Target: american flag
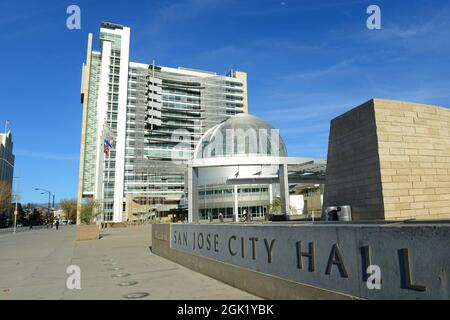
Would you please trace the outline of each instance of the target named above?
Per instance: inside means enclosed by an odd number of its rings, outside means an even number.
[[[103,131],[103,141],[104,153],[108,155],[110,151],[113,147],[113,144],[116,136],[109,126],[105,120],[105,123]]]
[[[104,152],[105,154],[109,154],[110,150],[112,147],[111,143],[109,142],[107,138],[105,138],[104,141]]]

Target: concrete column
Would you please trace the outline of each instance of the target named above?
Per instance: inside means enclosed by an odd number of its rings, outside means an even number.
[[[82,95],[83,99],[82,104],[82,115],[81,134],[80,151],[79,174],[78,186],[77,201],[77,225],[81,224],[81,215],[82,207],[83,191],[84,169],[85,154],[85,150],[87,115],[87,109],[89,90],[89,84],[91,64],[92,48],[92,34],[88,33],[88,38],[86,65],[83,66],[82,75]]]
[[[234,210],[235,222],[237,222],[239,221],[238,210],[239,206],[238,205],[238,186],[236,185],[234,185]]]
[[[188,167],[188,222],[190,223],[199,221],[199,216],[198,193],[198,168],[192,167],[190,164]]]
[[[269,184],[269,190],[268,188],[269,194],[269,204],[272,204],[273,200],[273,185],[271,184]]]
[[[288,177],[287,164],[280,164],[279,167],[279,172],[280,194],[282,204],[281,207],[281,212],[284,214],[289,215],[290,213],[289,206],[290,202],[289,199],[289,194]]]

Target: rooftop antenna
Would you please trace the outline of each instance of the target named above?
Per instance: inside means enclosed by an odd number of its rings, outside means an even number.
[[[5,131],[4,131],[6,135],[8,127],[10,124],[10,122],[11,121],[7,120],[5,122]]]

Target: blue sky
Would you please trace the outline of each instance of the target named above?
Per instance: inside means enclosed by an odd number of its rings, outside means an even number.
[[[450,106],[450,3],[446,1],[359,1],[355,0],[301,1],[250,0],[116,1],[45,1],[1,1],[0,6],[0,94],[0,124],[10,119],[14,138],[16,161],[15,175],[19,177],[22,202],[46,202],[46,197],[33,189],[39,187],[53,191],[58,199],[76,197],[80,136],[81,107],[79,94],[81,65],[85,58],[87,34],[92,31],[97,46],[99,21],[111,21],[131,27],[131,61],[149,63],[154,59],[158,65],[184,66],[226,73],[230,68],[248,72],[249,108],[251,113],[262,117],[281,130],[291,156],[326,157],[329,122],[335,116],[373,97],[395,99]],[[366,29],[366,9],[372,3],[381,7],[382,30]],[[66,7],[76,3],[81,9],[81,30],[67,30],[66,25]]]

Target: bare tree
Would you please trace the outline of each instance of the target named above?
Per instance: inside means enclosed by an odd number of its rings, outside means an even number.
[[[75,221],[77,217],[77,201],[74,199],[65,199],[61,201],[60,205],[66,216],[68,220],[73,221]]]

